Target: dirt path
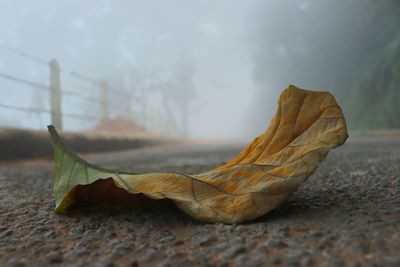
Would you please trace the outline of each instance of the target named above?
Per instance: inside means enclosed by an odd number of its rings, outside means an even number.
[[[66,216],[55,215],[53,211],[54,206],[52,194],[52,165],[46,162],[0,168],[0,266],[45,266],[49,265],[78,266],[239,266],[400,266],[400,141],[373,140],[349,143],[331,153],[315,174],[281,207],[255,221],[240,225],[206,224],[193,220],[172,206],[162,205],[150,210],[118,210],[103,212],[90,212]],[[239,151],[240,147],[213,145],[193,145],[189,146],[172,146],[162,149],[146,149],[88,157],[92,161],[107,167],[137,172],[164,170],[194,173],[207,170],[224,162]]]

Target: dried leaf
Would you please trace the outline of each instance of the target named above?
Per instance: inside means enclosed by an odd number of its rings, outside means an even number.
[[[268,129],[238,155],[222,166],[204,173],[193,175],[177,173],[153,173],[143,174],[125,173],[113,170],[104,169],[86,162],[67,150],[62,144],[54,128],[49,125],[49,130],[54,148],[56,169],[54,191],[56,203],[56,212],[64,214],[75,207],[80,207],[114,203],[134,202],[139,193],[153,199],[170,199],[183,211],[196,219],[209,222],[238,223],[256,218],[277,207],[315,171],[318,165],[326,156],[329,150],[343,144],[348,137],[344,116],[332,95],[328,92],[315,92],[290,86],[281,94],[277,111]]]

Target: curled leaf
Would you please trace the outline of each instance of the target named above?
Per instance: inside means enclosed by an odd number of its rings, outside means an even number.
[[[256,218],[277,207],[315,171],[318,165],[326,156],[329,150],[343,144],[348,137],[343,113],[330,92],[318,92],[300,89],[290,85],[281,95],[277,111],[268,129],[258,137],[239,154],[224,165],[204,173],[193,175],[177,173],[158,173],[136,174],[104,169],[86,162],[67,150],[62,144],[54,128],[49,125],[49,130],[54,150],[56,169],[54,191],[56,203],[56,212],[63,213],[77,207],[94,206],[104,204],[135,202],[140,194],[152,199],[170,199],[183,211],[196,219],[209,222],[238,223]]]

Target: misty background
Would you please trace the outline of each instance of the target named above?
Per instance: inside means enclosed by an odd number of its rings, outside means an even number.
[[[274,113],[280,92],[290,84],[309,89],[332,91],[343,108],[350,130],[389,129],[400,128],[400,0],[354,0],[348,1],[326,0],[283,0],[215,1],[107,0],[85,1],[73,0],[49,1],[0,0],[0,73],[6,75],[43,84],[49,84],[49,67],[45,64],[55,58],[61,67],[61,89],[78,93],[88,98],[101,98],[96,82],[105,80],[110,88],[110,117],[125,116],[143,126],[162,133],[177,133],[193,138],[236,139],[250,139],[265,129]],[[50,109],[49,93],[3,77],[0,83],[0,127],[12,127],[42,129],[51,122],[49,113],[37,111]],[[100,116],[101,104],[70,96],[62,96],[62,113]],[[99,120],[65,116],[62,127],[68,131],[78,131],[92,128],[99,124]],[[80,79],[70,73],[80,73],[90,80]],[[14,110],[11,106],[24,107],[28,110]]]

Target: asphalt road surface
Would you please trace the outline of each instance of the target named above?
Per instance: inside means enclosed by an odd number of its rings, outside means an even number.
[[[0,168],[0,266],[170,266],[184,267],[189,266],[400,266],[400,141],[377,139],[366,141],[351,142],[331,152],[312,177],[279,208],[254,221],[237,225],[209,224],[195,221],[173,206],[165,204],[139,210],[118,209],[103,211],[91,211],[70,215],[58,215],[53,212],[54,206],[52,191],[53,163],[42,162],[19,165],[4,166]],[[191,145],[145,149],[120,153],[110,153],[86,157],[91,161],[104,166],[133,172],[156,171],[175,171],[193,173],[204,171],[223,163],[240,150],[240,146],[202,145]]]

